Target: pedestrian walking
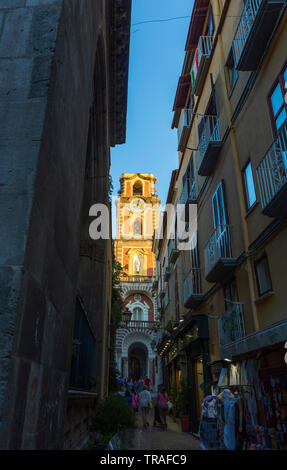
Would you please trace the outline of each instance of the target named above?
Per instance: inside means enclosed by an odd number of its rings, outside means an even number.
[[[142,390],[143,392],[144,381],[142,377],[141,376],[138,382],[138,388],[139,394]]]
[[[147,387],[148,386],[144,385],[143,390],[139,395],[139,403],[141,410],[142,415],[143,427],[145,428],[149,426],[149,414],[151,399],[151,395],[149,391],[148,392]]]
[[[132,406],[131,404],[133,411],[135,417],[136,412],[138,411],[138,407],[139,399],[138,395],[135,389],[133,388],[131,392],[132,400]]]
[[[157,400],[154,406],[154,418],[153,427],[156,427],[158,424],[161,425],[161,418],[160,420],[159,409],[158,402]]]
[[[127,390],[126,389],[125,395],[124,397],[129,407],[132,407],[132,398],[131,393]]]
[[[150,378],[147,376],[145,376],[144,383],[144,384],[147,388],[149,390],[151,382]]]
[[[134,385],[135,390],[138,395],[139,393],[139,380],[137,380],[139,379],[135,380]]]
[[[159,409],[159,413],[162,429],[165,430],[167,429],[166,417],[168,409],[168,396],[164,387],[162,387],[160,392],[158,394],[158,401],[157,399]]]

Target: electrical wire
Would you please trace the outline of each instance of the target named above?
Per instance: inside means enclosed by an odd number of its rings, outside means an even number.
[[[191,20],[192,15],[184,15],[186,16],[171,17],[163,19],[157,19],[145,20],[138,22],[132,24],[131,26],[135,26],[143,24],[153,23],[166,22],[173,21],[181,19],[185,19],[190,18]],[[268,10],[268,13],[276,12],[282,8],[282,5],[278,5],[278,6]],[[242,12],[241,14],[235,15],[226,15],[225,18],[239,18],[242,16]],[[195,13],[194,17],[206,17],[206,14],[202,13]],[[223,13],[217,14],[212,13],[214,17],[221,17]]]

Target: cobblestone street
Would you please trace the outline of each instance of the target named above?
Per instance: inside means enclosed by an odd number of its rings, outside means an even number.
[[[175,423],[171,417],[167,417],[167,430],[163,431],[158,427],[152,426],[153,422],[153,413],[150,414],[150,425],[148,429],[143,429],[141,421],[141,415],[138,413],[137,420],[138,426],[135,432],[134,431],[132,440],[133,442],[131,449],[136,450],[201,450],[199,439],[188,433],[184,433],[181,431],[179,419]]]
[[[193,436],[189,433],[183,433],[180,428],[180,423],[178,422],[174,423],[171,418],[168,417],[167,420],[168,426],[167,431],[163,431],[158,428],[152,427],[150,431],[151,439],[151,449],[154,450],[201,450],[200,443],[199,439]]]

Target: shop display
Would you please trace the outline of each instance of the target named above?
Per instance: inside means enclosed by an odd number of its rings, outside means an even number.
[[[216,394],[205,397],[202,406],[202,414],[199,429],[201,448],[208,450],[287,450],[287,372],[279,377],[274,378],[271,376],[267,379],[260,379],[258,361],[252,359],[236,364],[231,364],[229,368],[222,369],[219,379]]]

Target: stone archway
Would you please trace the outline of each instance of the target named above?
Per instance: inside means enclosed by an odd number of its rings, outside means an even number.
[[[141,342],[135,342],[130,345],[128,352],[128,376],[134,380],[138,380],[140,377],[144,377],[147,373],[148,367],[148,350],[145,344]]]
[[[130,372],[138,374],[136,369],[140,369],[140,373],[149,375],[151,372],[151,365],[155,357],[155,354],[151,346],[153,335],[151,331],[147,329],[144,331],[137,331],[126,329],[124,334],[120,342],[118,351],[120,351],[119,363],[118,367],[124,377],[129,377]],[[132,362],[130,360],[134,358]]]

